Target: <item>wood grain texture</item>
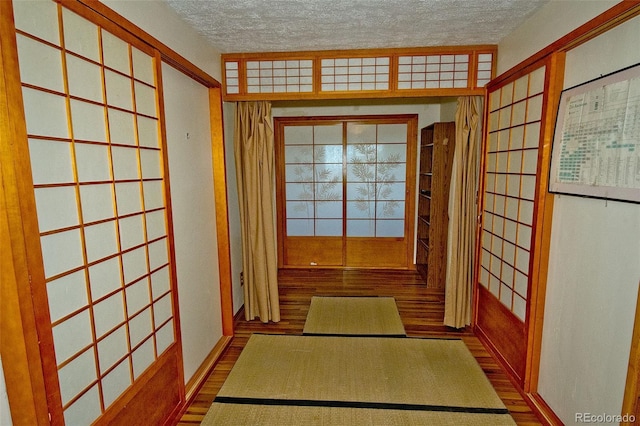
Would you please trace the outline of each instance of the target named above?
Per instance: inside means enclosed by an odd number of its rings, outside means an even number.
[[[12,3],[3,0],[0,4],[0,189],[0,245],[1,249],[0,274],[0,347],[9,404],[13,409],[11,415],[14,425],[44,425],[59,419],[54,412],[51,418],[46,405],[61,404],[57,377],[45,377],[44,371],[55,371],[55,357],[42,357],[41,348],[53,349],[53,337],[49,323],[50,316],[45,291],[44,274],[28,145],[21,84]]]
[[[407,334],[411,337],[457,337],[463,340],[487,376],[518,425],[538,425],[542,424],[512,384],[509,378],[470,329],[456,330],[442,325],[444,313],[444,296],[441,290],[427,288],[419,274],[414,271],[398,271],[298,269],[280,271],[279,276],[281,315],[282,320],[278,323],[264,324],[258,321],[245,321],[241,311],[236,315],[235,334],[232,342],[177,424],[183,426],[200,424],[234,364],[252,333],[287,334],[301,334],[309,308],[312,296],[394,296]]]
[[[233,304],[232,285],[233,279],[232,274],[229,221],[228,212],[227,179],[225,165],[225,150],[224,141],[223,114],[220,88],[209,88],[210,120],[211,132],[212,158],[215,206],[216,210],[216,226],[218,250],[218,265],[220,277],[220,293],[222,313],[223,336],[231,336],[233,332]]]
[[[419,208],[418,214],[421,219],[418,223],[418,239],[416,243],[419,248],[421,240],[426,250],[426,260],[423,254],[423,249],[419,249],[417,261],[419,270],[426,275],[427,286],[433,288],[444,288],[446,277],[449,191],[455,144],[455,122],[436,123],[421,129],[421,161],[420,168],[421,174]]]
[[[491,293],[480,285],[478,291],[478,316],[476,327],[478,333],[489,346],[494,350],[495,354],[500,356],[503,364],[516,382],[523,386],[526,363],[527,345],[527,330],[525,324],[521,321],[510,311]]]

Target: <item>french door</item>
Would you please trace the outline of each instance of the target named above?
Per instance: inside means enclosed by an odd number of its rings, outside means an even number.
[[[279,267],[339,267],[406,268],[413,264],[413,248],[415,173],[415,155],[417,135],[417,115],[388,116],[275,118],[279,260]]]

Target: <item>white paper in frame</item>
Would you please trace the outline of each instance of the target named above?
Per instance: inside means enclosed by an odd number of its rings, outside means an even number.
[[[640,63],[565,90],[561,94],[555,130],[551,160],[549,186],[549,192],[640,203]]]

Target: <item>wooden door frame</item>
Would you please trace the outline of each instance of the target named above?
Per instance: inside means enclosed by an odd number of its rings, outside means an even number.
[[[27,134],[24,111],[15,105],[23,105],[15,31],[13,23],[13,4],[2,0],[0,4],[0,105],[0,178],[2,182],[2,193],[0,197],[0,241],[3,251],[1,258],[0,303],[0,355],[2,359],[9,403],[14,424],[49,425],[49,402],[61,401],[59,393],[48,388],[45,379],[40,344],[53,349],[53,334],[38,335],[36,322],[48,319],[49,312],[36,311],[31,295],[32,276],[44,276],[43,264],[41,252],[32,248],[39,247],[35,197],[31,184],[32,180],[28,149],[26,144]]]
[[[524,72],[542,61],[548,61],[548,65],[556,71],[550,75],[544,92],[548,99],[545,112],[546,128],[541,130],[541,134],[544,139],[539,160],[544,169],[537,190],[544,189],[542,193],[536,196],[536,201],[542,201],[535,225],[534,242],[537,252],[531,261],[531,278],[537,277],[538,285],[529,298],[527,306],[528,318],[534,319],[527,326],[527,343],[526,366],[523,383],[519,383],[513,376],[509,375],[510,379],[539,416],[546,424],[561,424],[560,420],[537,392],[539,373],[545,298],[553,206],[553,195],[548,192],[545,186],[548,182],[548,172],[555,117],[562,87],[565,53],[633,18],[640,15],[640,1],[622,1],[544,48],[500,75],[489,83],[488,87],[499,85],[515,79]],[[634,369],[630,367],[625,395],[625,409],[630,409],[637,402],[639,377],[633,375],[640,370],[640,350],[636,347],[632,347],[632,358],[635,362]],[[477,284],[474,293],[474,314],[473,327],[477,327]],[[497,353],[486,340],[482,340],[486,347],[500,360],[502,355]],[[479,259],[481,241],[478,237],[476,248],[476,260]],[[482,199],[478,203],[478,215],[482,215]],[[483,154],[486,136],[483,130]],[[486,130],[487,113],[483,122]],[[482,175],[479,188],[483,188]],[[480,221],[477,236],[480,236]],[[639,320],[636,313],[636,326]]]
[[[404,230],[406,243],[406,267],[399,268],[389,267],[379,267],[386,269],[415,269],[414,257],[415,227],[416,187],[418,136],[418,114],[382,114],[376,115],[313,116],[289,117],[274,117],[274,126],[276,154],[275,162],[276,178],[276,197],[278,256],[278,268],[290,267],[295,268],[304,266],[288,266],[284,264],[285,252],[285,233],[286,225],[285,206],[284,153],[284,137],[282,133],[285,126],[290,123],[312,123],[339,124],[351,122],[361,122],[396,121],[406,123],[409,137],[407,142],[405,197],[405,217]],[[338,269],[351,267],[345,265],[346,252],[347,248],[345,243],[347,236],[343,235],[342,237],[327,237],[327,241],[339,238],[342,240],[342,264],[329,267]],[[343,206],[343,219],[346,220],[346,210]],[[344,175],[342,184],[346,186],[346,179]],[[376,267],[362,267],[366,269],[376,269]],[[343,141],[346,136],[343,133]],[[315,267],[307,265],[303,267]]]
[[[49,407],[62,405],[57,377],[44,373],[56,368],[54,360],[42,356],[43,351],[53,351],[53,338],[50,327],[42,327],[37,324],[50,323],[48,304],[43,286],[44,271],[39,236],[26,127],[22,96],[12,1],[0,1],[0,74],[0,183],[3,189],[0,195],[0,242],[4,250],[0,262],[1,279],[0,284],[0,350],[12,419],[17,424],[47,425],[51,423],[62,422],[62,418],[51,418]],[[53,0],[93,22],[98,23],[118,36],[143,44],[154,50],[158,68],[161,62],[165,62],[209,89],[213,175],[215,194],[222,315],[223,338],[205,361],[204,370],[210,370],[230,341],[233,334],[233,317],[226,172],[225,165],[221,86],[219,82],[164,44],[97,0]],[[184,399],[184,379],[180,373],[182,388],[179,392],[182,400],[172,415],[177,416],[186,406]],[[181,372],[182,355],[179,347],[175,355],[166,361],[178,363]],[[116,419],[120,413],[112,411],[108,418]],[[113,407],[123,407],[124,401],[117,401]],[[174,326],[179,336],[179,322]],[[179,340],[172,345],[182,345]]]

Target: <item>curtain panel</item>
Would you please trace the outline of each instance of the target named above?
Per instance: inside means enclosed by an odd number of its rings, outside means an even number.
[[[475,234],[477,207],[477,192],[479,165],[479,112],[481,101],[479,97],[459,97],[456,112],[456,142],[451,177],[449,203],[448,255],[445,291],[445,308],[444,325],[456,328],[461,328],[471,324],[471,311],[474,265]]]
[[[244,296],[245,319],[250,320],[258,318],[263,322],[271,321],[276,322],[280,321],[279,299],[277,277],[277,252],[274,202],[275,188],[274,139],[270,102],[240,102],[236,104],[234,145],[243,248]]]

